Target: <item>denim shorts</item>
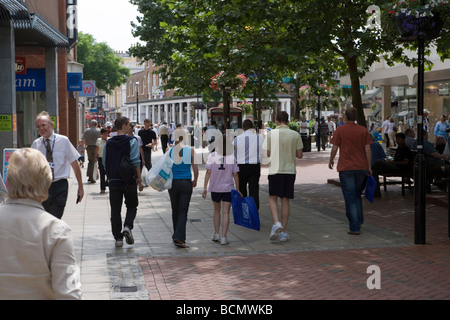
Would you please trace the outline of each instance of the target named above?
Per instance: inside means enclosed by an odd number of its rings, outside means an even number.
[[[222,201],[225,202],[232,202],[231,199],[231,192],[211,192],[211,197],[213,202],[217,202],[218,203]]]

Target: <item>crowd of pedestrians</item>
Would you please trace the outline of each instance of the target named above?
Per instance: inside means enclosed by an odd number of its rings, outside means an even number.
[[[100,127],[96,121],[91,121],[76,149],[65,136],[55,133],[51,117],[45,112],[40,113],[34,121],[40,137],[33,142],[31,148],[20,149],[11,156],[8,172],[9,197],[0,209],[0,272],[21,266],[14,272],[25,276],[1,278],[0,298],[44,298],[79,299],[81,295],[79,279],[72,276],[76,269],[70,227],[61,220],[68,197],[68,180],[72,168],[78,184],[77,203],[83,200],[84,194],[81,171],[87,154],[87,183],[95,183],[100,180],[100,193],[105,193],[108,188],[111,211],[111,231],[117,247],[122,247],[124,239],[128,245],[134,244],[133,229],[138,207],[138,191],[143,191],[142,172],[152,170],[152,154],[160,145],[163,151],[173,162],[171,187],[168,191],[172,211],[173,233],[172,237],[174,245],[181,248],[188,248],[186,225],[193,189],[197,187],[199,174],[195,148],[208,147],[209,154],[206,160],[202,197],[206,199],[209,191],[213,213],[213,234],[211,240],[225,245],[229,244],[227,234],[230,222],[231,190],[236,189],[243,197],[252,196],[258,211],[261,205],[259,186],[262,165],[269,159],[268,170],[269,197],[268,204],[273,220],[269,240],[282,242],[290,239],[287,228],[290,214],[290,200],[294,198],[294,189],[296,177],[296,160],[304,158],[302,135],[309,135],[309,128],[302,119],[299,132],[291,129],[288,114],[283,111],[276,114],[276,129],[266,130],[249,120],[244,120],[242,131],[231,135],[217,130],[217,124],[212,122],[203,128],[196,127],[184,128],[180,125],[163,123],[154,125],[146,118],[143,127],[136,127],[127,117],[118,117],[113,125]],[[324,138],[321,142],[321,147],[332,146],[328,168],[334,169],[334,159],[338,156],[337,167],[349,225],[348,234],[359,235],[364,221],[361,196],[367,176],[374,175],[377,181],[380,174],[388,172],[403,172],[411,167],[417,145],[414,128],[400,129],[389,117],[381,128],[386,144],[386,150],[380,147],[379,139],[367,129],[356,124],[356,109],[348,108],[336,124],[333,120],[317,119],[316,128]],[[428,134],[431,129],[428,118],[424,118],[423,137],[423,150],[427,160],[427,169],[437,181],[450,176],[450,151],[446,153],[449,143],[450,125],[444,115],[434,127],[435,145],[428,141]],[[18,261],[33,254],[33,264]],[[122,221],[122,205],[124,201],[126,208],[125,219]],[[12,235],[20,241],[15,244],[8,241]],[[23,215],[13,215],[13,211],[21,211]],[[395,150],[391,159],[389,151]],[[439,147],[442,138],[444,148]],[[13,287],[17,290],[2,290]]]

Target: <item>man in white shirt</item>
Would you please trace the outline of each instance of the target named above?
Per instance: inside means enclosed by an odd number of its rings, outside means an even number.
[[[48,113],[44,111],[37,115],[35,122],[36,127],[41,137],[35,140],[31,147],[38,150],[46,157],[52,171],[53,177],[53,181],[49,189],[49,198],[42,203],[46,211],[60,219],[63,215],[68,195],[68,183],[67,179],[70,178],[70,168],[72,167],[78,183],[78,196],[77,203],[82,200],[84,193],[81,171],[78,162],[79,154],[66,136],[60,135],[54,133],[54,125]]]
[[[389,128],[390,118],[390,116],[387,116],[386,120],[383,122],[381,127],[382,129],[382,134],[385,138],[386,143],[386,147],[389,148],[390,143],[388,133],[387,133]]]
[[[253,122],[248,119],[243,121],[243,127],[244,133],[236,137],[234,141],[234,147],[236,159],[239,167],[239,190],[244,198],[248,195],[254,198],[257,209],[259,210],[259,181],[261,173],[261,161],[263,153],[263,147],[264,138],[260,135],[256,134],[253,128]],[[247,184],[249,192],[247,194]]]

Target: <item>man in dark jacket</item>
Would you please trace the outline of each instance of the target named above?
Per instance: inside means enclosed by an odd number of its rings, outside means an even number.
[[[117,130],[117,135],[108,140],[104,149],[103,162],[109,182],[111,214],[111,222],[112,232],[116,242],[116,247],[123,247],[123,237],[125,237],[127,244],[134,244],[134,239],[132,233],[133,225],[137,212],[138,201],[137,190],[137,185],[142,191],[142,185],[140,171],[140,156],[137,138],[129,135],[132,131],[128,117],[120,117],[115,120],[115,126]],[[122,179],[119,173],[120,164],[124,155],[129,157],[132,164],[135,168],[135,177],[127,177],[127,182]],[[122,223],[121,212],[123,197],[125,197],[125,202],[127,209],[125,220],[122,231]]]

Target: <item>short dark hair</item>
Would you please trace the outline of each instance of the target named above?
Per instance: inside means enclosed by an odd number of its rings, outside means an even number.
[[[289,123],[289,114],[285,111],[280,111],[282,112],[278,112],[276,116],[276,120],[281,123]]]
[[[101,128],[101,134],[106,133],[109,131],[105,128]]]
[[[244,119],[244,123],[243,121],[242,127],[244,131],[250,129],[254,128],[253,127],[253,123],[250,119],[246,119],[245,121]]]
[[[123,116],[119,116],[115,121],[114,125],[117,130],[122,130],[123,125],[129,123],[129,118]]]
[[[405,134],[401,132],[400,132],[396,134],[396,138],[397,137],[401,138],[405,140],[406,138]]]
[[[356,121],[357,117],[357,110],[354,108],[352,107],[345,110],[345,115],[349,121]]]

